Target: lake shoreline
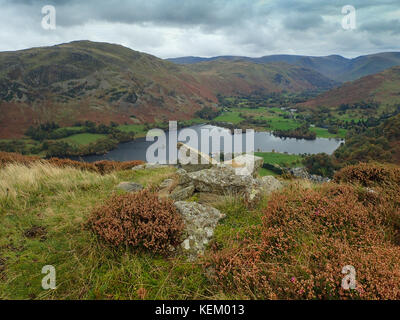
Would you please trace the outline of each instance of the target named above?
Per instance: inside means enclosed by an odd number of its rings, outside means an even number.
[[[255,131],[255,137],[254,152],[273,152],[291,155],[311,154],[322,153],[332,154],[345,140],[336,138],[318,138],[312,141],[303,139],[275,137],[272,132],[260,131]],[[136,137],[131,141],[118,144],[116,148],[104,154],[81,155],[73,156],[66,156],[70,159],[87,162],[92,162],[102,160],[125,161],[139,160],[146,161],[146,152],[148,147],[155,142],[147,141],[145,136]],[[217,128],[220,130],[228,130],[230,128],[218,127],[206,124],[192,126],[179,128],[178,132],[185,129],[193,129],[198,132],[202,129],[206,128],[208,129]],[[168,148],[169,138],[169,132],[166,132],[167,143],[166,148]],[[199,138],[198,145],[202,144]],[[246,134],[245,132],[243,135],[243,141]],[[196,148],[201,150],[201,147]]]

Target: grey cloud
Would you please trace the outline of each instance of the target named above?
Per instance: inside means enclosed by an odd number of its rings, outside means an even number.
[[[245,21],[253,18],[257,15],[262,14],[262,10],[256,10],[257,1],[227,0],[210,0],[206,1],[196,0],[155,0],[151,1],[135,0],[112,0],[101,2],[98,0],[88,0],[84,1],[76,0],[64,0],[56,1],[46,1],[46,3],[56,6],[59,24],[65,26],[87,23],[90,20],[95,20],[133,24],[149,23],[169,25],[200,25],[211,26],[215,28],[239,24]],[[19,5],[30,5],[32,9],[37,11],[44,3],[43,1],[33,0],[19,0],[13,3]],[[6,1],[11,4],[10,0]]]
[[[292,30],[307,30],[313,28],[317,28],[321,26],[324,22],[323,18],[321,16],[317,14],[310,13],[302,14],[304,13],[294,14],[293,13],[284,18],[283,23],[286,28]]]
[[[400,21],[389,14],[400,9],[399,0],[340,0],[330,1],[304,0],[300,1],[288,0],[86,0],[0,0],[1,9],[0,15],[0,45],[0,50],[10,50],[24,48],[36,45],[48,45],[75,40],[85,39],[125,44],[133,49],[151,53],[164,57],[183,55],[222,55],[229,54],[258,56],[276,53],[290,53],[315,55],[338,54],[349,56],[391,49],[399,50]],[[53,4],[57,10],[57,30],[53,32],[44,31],[40,26],[41,7],[46,4]],[[342,6],[352,4],[357,10],[358,29],[353,31],[346,31],[341,28]]]
[[[398,19],[391,19],[393,20],[385,21],[376,21],[365,23],[360,26],[360,30],[361,30],[369,32],[384,33],[382,32],[388,33],[393,35],[400,34],[400,20]]]

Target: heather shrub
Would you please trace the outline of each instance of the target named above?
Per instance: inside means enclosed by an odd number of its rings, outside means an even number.
[[[51,158],[47,160],[41,160],[48,163],[49,163],[54,166],[62,168],[66,168],[70,167],[82,170],[93,171],[91,172],[96,172],[98,171],[95,166],[91,163],[88,163],[76,161],[68,159],[52,158]]]
[[[109,173],[113,171],[124,170],[132,169],[134,167],[139,165],[144,164],[144,162],[139,160],[122,162],[116,161],[102,160],[104,161],[97,161],[93,163],[94,166],[99,173],[104,174]]]
[[[105,160],[92,163],[81,162],[68,159],[52,158],[46,160],[35,156],[26,156],[16,153],[0,152],[0,168],[5,166],[10,163],[14,163],[28,165],[39,162],[48,163],[54,166],[62,168],[72,167],[73,168],[95,172],[102,174],[107,174],[119,170],[125,170],[130,169],[145,162],[141,161],[129,161],[125,162],[113,161]]]
[[[28,156],[22,155],[18,153],[0,152],[0,168],[5,167],[7,164],[12,163],[25,164],[23,165],[29,164],[33,162],[41,160],[39,159],[41,158],[34,156]]]
[[[140,249],[147,249],[152,252],[164,254],[168,252],[170,248],[180,244],[184,225],[181,216],[178,214],[172,201],[165,199],[159,199],[157,194],[147,190],[136,193],[132,193],[119,196],[114,195],[102,206],[93,211],[90,218],[89,223],[93,231],[105,241],[114,246],[125,245]]]
[[[348,166],[342,169],[335,174],[334,179],[337,182],[356,183],[366,187],[380,186],[399,185],[400,183],[400,167],[392,165],[376,164],[360,163],[356,165]]]
[[[216,287],[230,293],[235,297],[255,299],[400,299],[400,252],[397,241],[399,228],[393,217],[399,216],[398,206],[387,198],[381,199],[376,194],[362,191],[355,186],[329,184],[317,190],[299,190],[298,186],[273,195],[263,211],[263,224],[250,232],[245,239],[235,242],[221,250],[214,250],[206,260],[206,266],[212,270],[212,279]],[[347,265],[355,266],[357,286],[355,290],[345,290],[340,286],[344,275],[341,271]]]

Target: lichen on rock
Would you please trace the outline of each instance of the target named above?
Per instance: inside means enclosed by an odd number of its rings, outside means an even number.
[[[187,236],[181,245],[182,249],[187,253],[190,259],[196,259],[198,255],[204,254],[205,248],[214,234],[214,230],[220,220],[226,216],[220,212],[220,211],[210,206],[200,204],[193,202],[177,201],[179,202],[175,202],[175,206],[181,215],[185,223],[185,231]]]

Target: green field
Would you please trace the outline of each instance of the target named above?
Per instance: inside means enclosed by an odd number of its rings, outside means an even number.
[[[77,146],[87,145],[98,140],[102,138],[104,138],[107,136],[104,134],[98,134],[84,133],[80,133],[82,134],[77,134],[61,139],[61,140],[69,143],[73,145],[79,145]]]
[[[316,127],[311,127],[310,130],[311,131],[316,133],[318,138],[343,138],[343,140],[346,136],[347,130],[345,129],[339,129],[339,130],[338,134],[333,134],[328,132],[328,129]]]
[[[81,126],[72,126],[70,127],[62,127],[55,130],[55,132],[62,131],[66,129],[69,130],[78,132],[83,129],[85,128]]]
[[[286,154],[282,153],[268,152],[255,152],[255,155],[263,158],[265,163],[273,165],[278,165],[282,167],[303,167],[302,161],[303,157],[299,155]],[[260,176],[265,176],[269,175],[276,176],[278,175],[274,172],[265,168],[261,168],[258,172]]]
[[[147,128],[145,124],[129,124],[125,125],[121,125],[116,128],[124,132],[133,132],[135,135],[135,137],[145,137],[149,129]],[[203,119],[197,118],[193,118],[193,119],[182,121],[180,121],[180,125],[184,127],[186,127],[207,122]],[[156,122],[156,124],[152,124],[151,127],[155,128],[164,127],[165,123],[162,125],[160,122],[158,127]]]
[[[124,132],[133,132],[136,134],[140,134],[145,133],[145,125],[143,124],[130,124],[128,125],[121,125],[117,127],[120,130]]]
[[[266,176],[278,176],[278,174],[272,171],[265,168],[260,168],[258,172],[259,176],[263,177]]]
[[[228,122],[235,124],[239,124],[241,121],[246,120],[239,116],[240,114],[244,114],[248,116],[252,116],[255,120],[262,120],[270,124],[270,128],[259,128],[259,130],[266,130],[270,131],[279,130],[292,130],[297,128],[301,126],[303,123],[293,118],[283,118],[290,113],[277,107],[269,108],[260,108],[256,109],[235,107],[237,108],[231,108],[232,111],[227,111],[218,117],[214,119],[215,121]],[[309,130],[316,133],[318,138],[345,138],[347,131],[346,129],[339,129],[339,134],[333,134],[329,133],[327,129],[316,127],[311,127]],[[346,121],[351,121],[351,118],[346,118]]]
[[[264,163],[281,165],[285,165],[289,164],[289,166],[292,164],[298,166],[302,166],[300,161],[304,158],[302,156],[298,155],[289,154],[272,152],[255,152],[255,155],[263,158],[264,159]]]
[[[239,116],[239,114],[241,112],[231,111],[229,112],[225,112],[223,113],[219,116],[215,118],[214,117],[214,121],[223,122],[229,122],[235,124],[237,124],[244,120],[243,118]]]
[[[301,123],[293,119],[285,119],[281,117],[272,117],[267,120],[270,122],[271,126],[271,130],[288,130],[295,129],[301,126]]]

